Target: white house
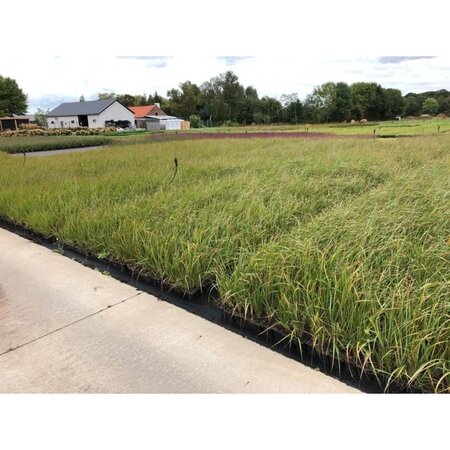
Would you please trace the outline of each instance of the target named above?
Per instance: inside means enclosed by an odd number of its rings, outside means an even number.
[[[81,102],[65,103],[62,104],[47,114],[47,123],[49,128],[74,128],[79,127],[100,128],[110,126],[117,126],[122,128],[126,128],[134,125],[134,113],[128,108],[115,99],[105,99],[107,100],[85,101]]]

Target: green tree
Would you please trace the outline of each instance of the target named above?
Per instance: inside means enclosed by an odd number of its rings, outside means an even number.
[[[352,116],[357,119],[379,120],[384,118],[386,111],[386,102],[383,89],[380,85],[376,83],[359,82],[351,85],[351,90],[353,101]]]
[[[437,100],[439,104],[439,113],[448,114],[446,115],[450,114],[450,96],[439,96],[437,99]]]
[[[197,115],[201,105],[201,92],[198,86],[190,81],[179,84],[179,89],[171,89],[167,93],[172,113],[185,119],[187,119],[192,115]]]
[[[255,115],[260,111],[260,100],[258,96],[257,90],[252,86],[248,86],[244,91],[244,97],[241,101],[237,119],[239,123],[246,125],[249,124],[256,123],[255,119]]]
[[[152,96],[151,93],[148,97],[147,102],[149,104],[153,104],[157,103],[161,104],[164,103],[165,99],[157,93],[157,91],[156,90]]]
[[[298,124],[303,118],[303,106],[296,92],[291,94],[284,94],[280,97],[280,101],[283,107],[283,114],[282,112],[283,122]]]
[[[117,95],[116,98],[119,102],[128,107],[129,106],[136,106],[135,98],[133,95],[127,94],[119,94],[121,95]]]
[[[222,84],[220,77],[215,77],[205,82],[200,86],[202,102],[203,107],[200,109],[199,114],[204,121],[209,125],[222,123],[226,120],[228,120],[228,107],[225,103],[223,95]]]
[[[253,86],[249,86],[245,88],[244,94],[246,98],[252,98],[258,100],[259,100],[259,98],[257,90]]]
[[[47,123],[46,117],[49,113],[50,111],[48,108],[46,111],[40,108],[38,108],[35,114],[35,121],[37,125],[43,127],[47,127],[48,124]]]
[[[239,83],[238,78],[232,71],[228,71],[224,74],[220,75],[221,84],[223,99],[224,103],[227,105],[228,111],[228,115],[227,120],[231,121],[236,122],[238,117],[240,107],[244,98],[244,87]]]
[[[275,98],[266,96],[261,99],[260,104],[260,108],[264,118],[264,123],[278,123],[282,122],[282,112],[283,108],[281,103]]]
[[[328,122],[331,109],[333,95],[333,91],[335,86],[333,82],[328,82],[314,88],[312,93],[308,95],[305,102],[309,120],[313,122]]]
[[[259,111],[254,114],[254,123],[259,124],[269,124],[271,120],[270,121],[270,116],[267,114],[265,114],[260,111]]]
[[[401,91],[397,89],[387,88],[389,89],[384,89],[385,102],[386,106],[386,110],[385,114],[386,118],[391,119],[402,114],[404,105],[404,102]]]
[[[132,106],[146,106],[147,104],[147,96],[145,95],[135,95],[134,98],[134,105],[129,105]]]
[[[344,82],[337,82],[334,86],[332,93],[331,104],[329,107],[329,115],[328,119],[332,122],[341,122],[347,120],[351,118],[352,102],[352,95],[351,88]]]
[[[10,116],[14,114],[21,115],[26,113],[28,107],[26,94],[19,87],[15,80],[7,77],[2,77],[0,74],[0,116]]]
[[[315,90],[308,96],[305,102],[305,112],[309,121],[316,122],[340,122],[350,118],[352,109],[352,93],[350,88],[346,83],[342,82],[335,83],[333,82],[327,82],[313,89]]]
[[[421,110],[421,105],[418,100],[415,94],[407,94],[409,95],[405,96],[403,101],[404,103],[404,114],[407,116],[416,116],[420,114]]]
[[[319,123],[322,119],[322,115],[321,110],[322,106],[319,97],[313,93],[307,95],[304,102],[304,119],[308,122],[315,123]]]
[[[429,114],[433,115],[437,113],[439,109],[439,104],[437,100],[431,97],[430,97],[426,99],[425,100],[422,105],[422,112],[425,114]]]
[[[103,100],[116,98],[118,96],[114,93],[98,93],[98,99]]]
[[[200,128],[201,126],[201,120],[200,116],[196,115],[191,115],[189,118],[190,123],[192,128]]]
[[[219,124],[228,121],[236,122],[240,114],[240,110],[245,98],[245,92],[244,87],[238,82],[238,78],[233,72],[229,71],[215,77],[204,83],[200,86],[201,96],[201,102],[202,106],[200,110],[200,114],[205,121],[209,124],[214,123]]]

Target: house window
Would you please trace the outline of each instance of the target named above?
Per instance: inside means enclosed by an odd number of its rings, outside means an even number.
[[[51,120],[51,124],[54,124],[56,122],[52,121]]]
[[[74,123],[76,122],[73,120],[71,120],[72,125]]]
[[[96,119],[93,119],[93,123],[96,123]]]

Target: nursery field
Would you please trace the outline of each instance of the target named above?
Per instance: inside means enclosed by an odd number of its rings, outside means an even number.
[[[199,132],[204,132],[208,133],[215,132],[219,133],[224,132],[237,133],[241,132],[254,133],[287,133],[291,132],[325,133],[335,135],[362,135],[373,136],[375,130],[376,137],[390,136],[388,137],[418,136],[425,135],[429,136],[440,133],[450,133],[450,119],[430,118],[432,119],[406,119],[399,121],[392,121],[370,122],[363,124],[338,123],[322,124],[270,125],[260,125],[233,127],[219,127],[213,128],[193,129],[182,132],[185,134],[195,134]]]
[[[377,373],[384,388],[392,382],[430,392],[448,392],[450,380],[450,133],[433,136],[398,139],[253,139],[199,140],[122,145],[91,152],[21,160],[0,152],[0,218],[56,238],[83,251],[119,262],[182,293],[217,290],[222,306],[268,326],[276,325],[294,340],[308,341],[318,352]],[[174,179],[174,157],[180,165]]]
[[[119,145],[137,142],[144,142],[148,140],[151,134],[150,132],[131,132],[123,133],[108,131],[93,135],[62,135],[40,136],[10,136],[0,135],[0,151],[11,153],[16,153],[54,150],[104,145],[108,144],[115,145]],[[66,129],[61,131],[68,131]]]
[[[110,142],[111,138],[103,136],[38,136],[2,137],[0,136],[0,151],[11,153],[17,153],[38,151],[62,149],[103,145]]]
[[[246,138],[244,139],[283,137],[297,139],[326,139],[337,137],[373,138],[394,137],[450,135],[450,119],[442,119],[434,118],[432,119],[374,122],[361,125],[336,123],[332,124],[265,125],[230,127],[225,126],[186,130],[157,132],[139,131],[122,133],[105,130],[97,135],[9,136],[0,136],[0,150],[9,153],[15,153],[83,147],[101,145],[122,145],[141,144],[152,141],[172,141],[196,139],[223,139]],[[81,130],[82,133],[96,132],[96,130]],[[65,129],[63,130],[50,130],[56,132],[67,132],[71,130]]]

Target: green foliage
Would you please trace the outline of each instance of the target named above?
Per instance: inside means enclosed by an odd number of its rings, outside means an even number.
[[[335,83],[331,82],[327,82],[315,88],[311,94],[307,98],[305,104],[305,112],[306,120],[317,123],[322,122],[341,122],[350,119],[352,108],[352,93],[350,88],[346,83],[342,82]]]
[[[185,82],[180,84],[180,89],[173,89],[167,92],[170,103],[170,113],[187,120],[192,115],[197,115],[201,103],[199,86],[188,81]]]
[[[229,122],[238,123],[242,125],[278,123],[294,124],[305,123],[337,123],[346,121],[366,119],[373,121],[392,119],[401,115],[420,115],[423,101],[428,97],[435,98],[439,104],[438,112],[450,114],[450,92],[443,90],[419,94],[407,94],[404,98],[398,89],[386,89],[375,83],[359,82],[350,86],[343,82],[328,82],[316,87],[302,102],[296,93],[282,95],[280,99],[266,96],[260,98],[256,89],[252,86],[243,87],[235,73],[230,70],[198,85],[188,80],[167,92],[167,98],[160,96],[156,91],[148,96],[140,95],[106,93],[99,94],[99,98],[116,98],[127,106],[135,106],[158,103],[167,114],[187,119],[192,115],[199,115],[206,127],[221,126]]]
[[[429,97],[430,98],[425,99],[422,105],[422,111],[424,114],[428,114],[433,115],[437,113],[439,109],[439,104],[437,100],[433,98]]]
[[[421,106],[416,96],[406,96],[404,99],[404,114],[407,116],[416,116],[420,115],[421,110]]]
[[[242,124],[249,125],[255,122],[255,114],[262,114],[260,111],[260,102],[259,98],[255,97],[252,95],[247,96],[242,100],[238,116],[238,121]]]
[[[440,89],[442,90],[423,92],[418,94],[414,93],[408,93],[404,98],[412,103],[412,100],[408,99],[414,99],[415,103],[415,114],[409,114],[412,115],[418,115],[422,112],[421,108],[424,102],[428,98],[433,98],[437,100],[439,104],[439,108],[438,112],[448,114],[446,113],[450,113],[450,92],[444,89]]]
[[[284,105],[283,112],[283,122],[297,124],[301,122],[303,118],[303,106],[301,102],[298,98],[291,95],[287,100]]]
[[[450,96],[439,96],[437,99],[437,100],[439,104],[439,108],[438,112],[441,113],[448,115],[450,115]]]
[[[352,112],[353,118],[360,120],[364,118],[368,120],[380,120],[385,117],[386,109],[386,101],[383,89],[379,84],[375,83],[359,82],[351,85],[351,90],[353,102],[353,108]]]
[[[201,92],[201,106],[200,115],[205,119],[214,120],[215,123],[223,123],[227,121],[237,122],[239,116],[241,106],[245,98],[245,91],[243,86],[239,83],[238,78],[233,72],[228,71],[202,84],[200,88]]]
[[[16,81],[12,79],[7,77],[2,77],[0,74],[0,116],[11,116],[14,114],[20,115],[26,113],[28,106],[27,101],[27,97],[23,91],[19,87]]]
[[[254,121],[254,123],[259,125],[262,124],[269,124],[270,122],[270,116],[260,111],[256,111],[258,112],[255,112],[253,117]]]
[[[282,106],[280,102],[275,98],[265,96],[261,99],[259,107],[261,112],[267,119],[267,123],[278,123],[282,121]]]
[[[103,100],[116,98],[118,96],[114,93],[98,93],[98,99]]]
[[[0,152],[15,153],[29,152],[49,150],[54,150],[72,148],[77,148],[101,145],[109,144],[112,139],[104,136],[34,136],[32,137],[22,137],[10,138],[0,137]]]
[[[201,128],[201,124],[202,125],[200,116],[196,115],[192,115],[188,117],[190,122],[191,128]]]
[[[116,97],[119,102],[126,106],[136,106],[135,103],[135,98],[133,95],[127,94],[121,94]]]
[[[157,103],[162,104],[165,102],[165,99],[156,92],[158,91],[155,91],[153,95],[149,95],[147,100],[147,104],[153,104]]]
[[[306,339],[319,353],[351,362],[386,378],[381,381],[384,387],[391,381],[429,391],[444,392],[449,389],[450,289],[448,192],[450,163],[450,134],[392,141],[372,139],[331,139],[324,141],[308,139],[209,140],[143,144],[65,156],[29,160],[21,170],[21,160],[0,153],[0,216],[93,254],[127,265],[132,271],[150,276],[171,288],[190,293],[216,287],[223,307],[269,326],[276,326],[295,339]],[[182,157],[182,171],[169,187],[174,155]]]
[[[332,122],[340,122],[348,120],[351,118],[352,102],[352,94],[351,89],[346,83],[342,82],[337,82],[334,86],[332,94],[332,99],[329,111],[329,120]]]
[[[403,111],[404,105],[403,97],[401,91],[397,89],[388,89],[384,89],[386,108],[385,119],[392,119],[397,116],[401,115]]]
[[[45,128],[48,126],[46,117],[49,113],[50,111],[48,108],[46,111],[40,108],[39,107],[35,113],[35,121],[38,126]]]

